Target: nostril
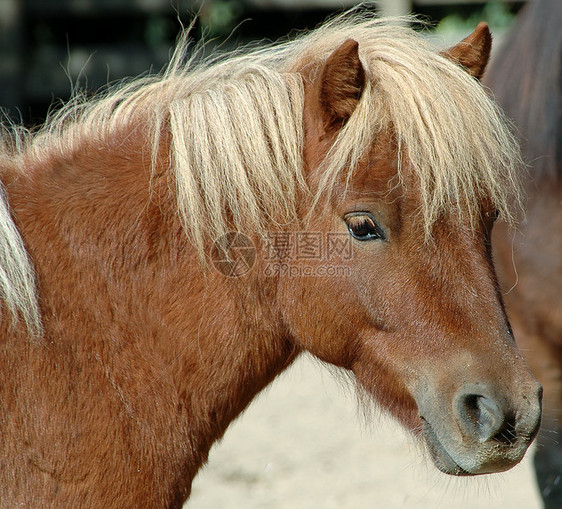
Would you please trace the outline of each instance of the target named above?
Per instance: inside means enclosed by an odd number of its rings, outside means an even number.
[[[460,424],[464,431],[473,436],[477,436],[479,440],[483,442],[494,439],[504,442],[509,440],[513,435],[514,426],[512,422],[511,433],[510,433],[508,421],[503,411],[497,402],[490,398],[481,395],[473,394],[462,395],[457,402],[457,410]]]
[[[491,438],[495,441],[508,445],[512,445],[517,438],[516,427],[516,420],[515,416],[505,417],[504,426]]]

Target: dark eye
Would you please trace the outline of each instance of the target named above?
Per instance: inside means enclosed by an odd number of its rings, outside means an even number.
[[[374,219],[372,215],[368,213],[361,212],[357,213],[348,214],[345,219],[349,231],[352,236],[358,240],[364,241],[371,240],[378,240],[376,239],[384,240],[385,238],[384,232]]]

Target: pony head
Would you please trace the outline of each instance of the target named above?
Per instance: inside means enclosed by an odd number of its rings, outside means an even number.
[[[467,475],[504,471],[520,461],[539,428],[541,387],[530,374],[514,342],[498,288],[490,248],[491,229],[498,214],[510,219],[509,196],[517,196],[518,149],[501,115],[478,83],[488,60],[492,38],[486,25],[481,23],[472,35],[446,52],[438,54],[405,29],[383,26],[372,32],[358,30],[352,38],[345,30],[334,32],[330,51],[312,46],[299,63],[304,83],[304,171],[312,196],[300,210],[305,232],[322,232],[325,252],[317,259],[284,260],[288,267],[307,265],[314,277],[291,277],[290,269],[279,275],[277,297],[284,321],[297,344],[325,361],[351,370],[362,388],[408,428],[423,435],[437,467],[448,474]],[[324,278],[326,263],[340,268]],[[334,250],[336,237],[350,249]]]

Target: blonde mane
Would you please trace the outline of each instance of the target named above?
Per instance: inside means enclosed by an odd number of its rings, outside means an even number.
[[[35,135],[11,136],[6,144],[17,148],[4,151],[0,158],[39,158],[56,150],[63,154],[79,148],[82,139],[106,141],[118,128],[140,122],[147,128],[155,159],[164,132],[171,139],[169,161],[176,181],[178,210],[188,235],[202,256],[207,241],[233,228],[252,233],[297,221],[297,201],[307,196],[312,202],[330,191],[341,176],[351,176],[361,157],[383,130],[392,129],[403,157],[399,176],[410,170],[419,178],[422,206],[420,211],[428,236],[438,216],[454,208],[473,219],[480,214],[479,201],[484,196],[489,197],[506,220],[513,218],[512,205],[520,196],[518,177],[521,163],[518,146],[500,110],[471,76],[442,56],[424,37],[394,20],[379,19],[369,15],[348,13],[295,40],[205,60],[189,59],[187,37],[182,38],[168,68],[162,75],[138,79],[85,102],[78,99],[51,118]],[[304,86],[299,71],[303,64],[318,69],[330,54],[349,37],[359,42],[359,54],[368,78],[360,102],[324,162],[323,180],[316,196],[311,196],[302,167]]]

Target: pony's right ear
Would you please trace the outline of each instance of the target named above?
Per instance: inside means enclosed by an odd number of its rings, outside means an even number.
[[[492,36],[486,22],[480,22],[473,33],[454,46],[445,51],[441,52],[442,55],[465,68],[472,76],[479,80],[482,78],[490,56],[492,43]]]
[[[347,121],[355,109],[358,103],[365,85],[365,73],[358,52],[358,44],[355,40],[349,39],[332,53],[325,63],[319,77],[318,99],[324,127],[328,131],[341,128]]]

